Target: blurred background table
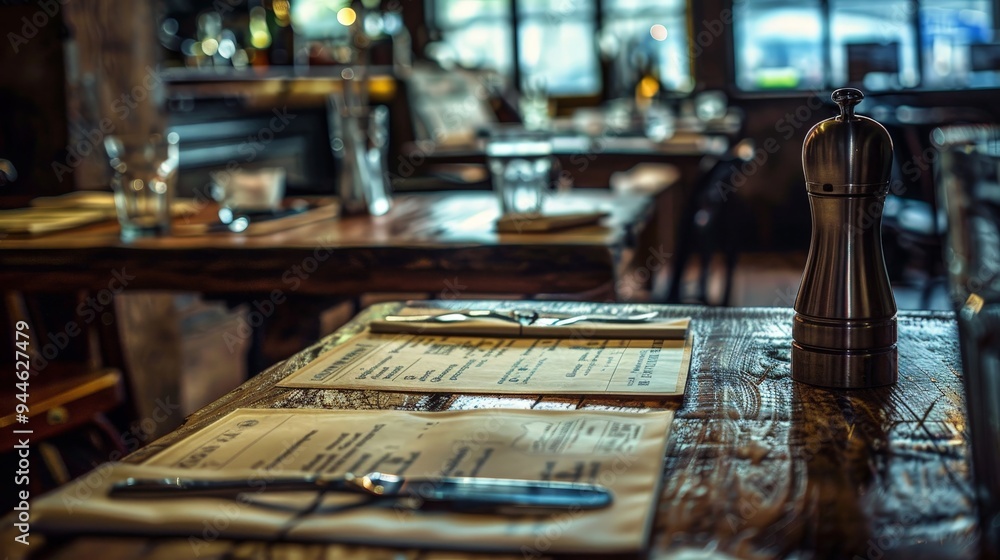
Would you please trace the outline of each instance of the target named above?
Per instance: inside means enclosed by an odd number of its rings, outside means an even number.
[[[31,323],[38,341],[62,341],[75,351],[59,349],[59,361],[70,358],[124,371],[126,401],[140,410],[126,414],[130,421],[142,418],[154,397],[180,392],[182,338],[171,299],[148,291],[195,292],[240,314],[217,331],[206,360],[216,353],[229,364],[223,376],[217,363],[211,368],[223,388],[234,375],[244,379],[274,362],[294,354],[353,315],[367,301],[389,298],[462,299],[484,294],[521,298],[615,299],[618,282],[654,217],[655,193],[635,194],[590,190],[555,194],[547,202],[546,213],[607,212],[607,216],[594,224],[543,233],[496,233],[493,225],[499,214],[496,196],[490,192],[455,192],[399,195],[387,216],[341,216],[261,235],[225,233],[160,237],[121,242],[115,221],[29,238],[0,240],[0,288],[14,305],[12,315]],[[192,221],[212,219],[217,207],[206,202]],[[143,303],[122,304],[121,291],[137,294]]]
[[[605,211],[609,214],[601,223],[545,233],[497,233],[493,227],[498,214],[496,197],[490,192],[456,192],[397,196],[392,211],[383,217],[347,216],[254,237],[225,233],[143,239],[130,244],[119,241],[117,225],[111,223],[26,239],[7,238],[0,243],[0,289],[34,292],[106,289],[113,270],[128,270],[127,289],[186,290],[207,293],[269,293],[274,290],[302,294],[350,296],[374,292],[423,292],[436,294],[456,289],[473,293],[537,295],[598,293],[603,296],[612,295],[618,265],[653,216],[652,196],[590,191],[557,194],[548,200],[545,212],[558,213]]]

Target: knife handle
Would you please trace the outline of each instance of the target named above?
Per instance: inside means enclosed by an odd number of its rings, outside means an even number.
[[[494,511],[498,508],[531,509],[547,510],[576,508],[584,510],[605,508],[613,502],[611,491],[603,486],[583,483],[475,478],[450,478],[446,477],[421,484],[412,481],[408,489],[413,497],[422,499],[424,503],[447,503],[450,508],[468,511],[481,509]]]

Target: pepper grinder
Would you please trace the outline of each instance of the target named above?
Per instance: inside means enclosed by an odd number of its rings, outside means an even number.
[[[803,144],[802,161],[812,218],[812,234],[809,252],[795,303],[791,368],[793,380],[824,387],[843,389],[876,387],[895,383],[897,379],[897,347],[896,307],[882,251],[881,223],[884,200],[888,191],[892,158],[892,141],[886,129],[875,120],[854,114],[854,108],[864,97],[862,91],[843,87],[833,92],[832,99],[840,107],[840,115],[821,121],[808,132]]]

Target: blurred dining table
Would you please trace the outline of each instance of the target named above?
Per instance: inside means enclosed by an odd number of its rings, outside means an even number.
[[[555,231],[501,233],[493,227],[499,215],[497,199],[492,192],[447,192],[396,195],[391,210],[383,216],[338,216],[333,212],[325,219],[302,224],[291,221],[289,230],[272,226],[264,235],[223,232],[190,235],[191,223],[212,218],[218,210],[214,203],[197,203],[195,217],[175,218],[174,231],[186,233],[121,242],[117,226],[113,221],[31,237],[0,238],[0,289],[33,292],[99,291],[107,288],[118,277],[125,277],[124,289],[194,291],[208,294],[291,293],[299,295],[348,296],[384,292],[421,292],[449,298],[469,294],[511,294],[534,297],[543,293],[613,298],[616,275],[641,233],[653,217],[655,193],[632,194],[590,190],[556,192],[545,201],[545,214],[607,214],[587,224]]]
[[[423,393],[394,390],[358,390],[280,387],[281,380],[366,328],[372,321],[399,311],[402,302],[374,305],[332,335],[269,369],[190,417],[181,428],[124,459],[139,464],[239,408],[446,411],[507,408],[543,410],[613,411],[640,414],[657,410],[674,410],[660,488],[648,488],[657,495],[650,540],[636,558],[975,558],[977,549],[977,529],[955,317],[952,313],[909,311],[899,313],[899,382],[893,386],[851,391],[828,390],[791,381],[789,366],[793,310],[786,308],[734,308],[569,302],[438,301],[427,304],[452,309],[528,309],[554,313],[634,313],[654,311],[664,316],[690,316],[693,346],[684,398]],[[146,535],[87,535],[47,540],[15,552],[39,558],[104,558],[108,560],[162,558],[282,558],[463,558],[463,554],[348,545],[215,539],[194,551],[188,538]],[[528,547],[510,558],[550,557],[547,551]]]

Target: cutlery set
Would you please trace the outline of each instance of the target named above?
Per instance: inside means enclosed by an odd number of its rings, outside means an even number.
[[[580,314],[542,314],[532,310],[496,310],[464,309],[452,311],[435,310],[431,313],[411,312],[387,316],[370,322],[370,330],[374,333],[397,333],[500,337],[583,338],[592,337],[614,339],[648,338],[655,339],[684,339],[687,332],[688,318],[659,318],[657,311],[631,314],[584,313]]]
[[[386,322],[408,322],[453,323],[479,319],[494,319],[516,323],[522,326],[568,326],[579,322],[620,323],[624,324],[649,322],[657,316],[657,312],[652,312],[630,315],[596,314],[581,314],[564,317],[554,316],[541,316],[538,312],[518,310],[504,311],[480,310],[464,310],[452,312],[424,315],[390,315],[385,317]]]

